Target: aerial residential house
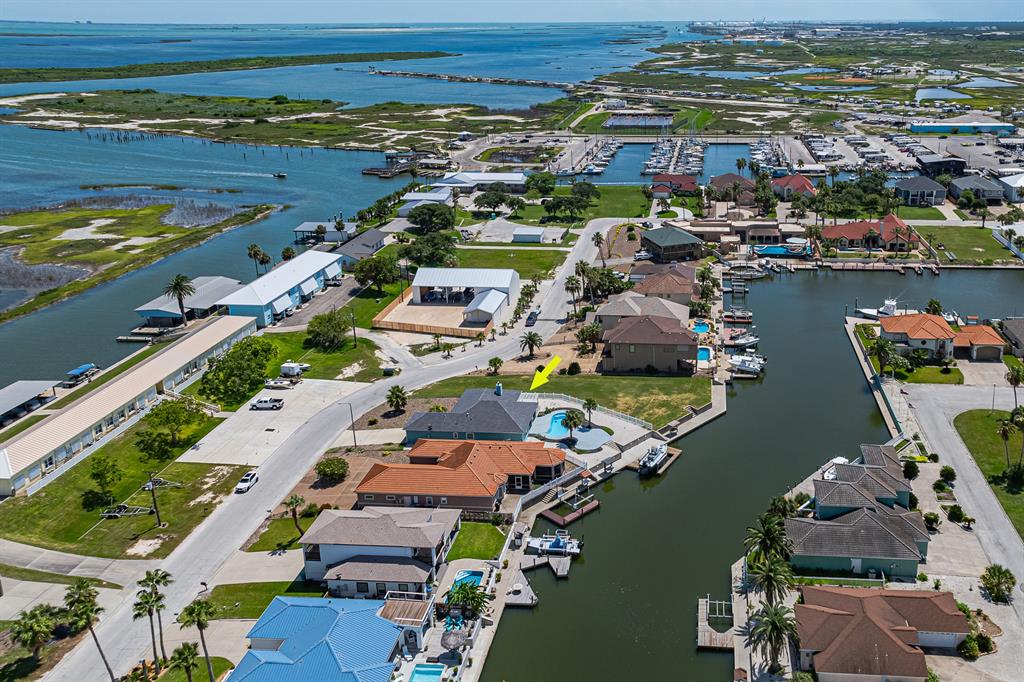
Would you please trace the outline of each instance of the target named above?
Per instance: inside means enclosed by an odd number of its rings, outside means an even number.
[[[392,505],[401,507],[418,506],[462,509],[483,512],[496,512],[507,494],[525,494],[536,484],[543,484],[564,474],[565,455],[561,450],[538,442],[511,442],[507,441],[422,439],[418,441],[409,452],[409,464],[374,463],[356,489],[358,505]]]
[[[607,372],[645,372],[652,368],[657,371],[672,374],[692,374],[696,366],[698,344],[696,335],[679,319],[646,315],[621,319],[616,325],[603,332],[604,354],[601,360],[601,370]]]
[[[326,280],[337,276],[341,273],[340,254],[310,250],[284,262],[252,282],[220,299],[216,304],[226,307],[231,315],[244,315],[256,318],[257,326],[265,327],[282,318],[291,310],[308,301],[319,291],[324,288]]]
[[[917,233],[901,219],[892,213],[879,220],[871,221],[857,221],[827,226],[822,229],[822,239],[836,239],[841,249],[877,249],[894,252],[907,251],[917,248],[921,240]]]
[[[691,301],[699,299],[699,293],[696,289],[695,281],[691,279],[681,270],[669,270],[658,274],[648,275],[629,291],[635,294],[640,294],[644,296],[660,298],[680,304],[688,306]]]
[[[1024,318],[1010,318],[1003,320],[1002,327],[1003,334],[1009,343],[1010,351],[1013,355],[1019,358],[1024,356]]]
[[[978,175],[969,175],[952,180],[950,184],[949,193],[952,198],[959,200],[965,192],[970,191],[977,200],[982,201],[989,205],[998,205],[1002,202],[1004,194],[1004,187],[1000,183]]]
[[[418,190],[406,193],[401,198],[403,205],[398,208],[398,217],[408,217],[409,213],[416,207],[429,204],[436,204],[444,206],[453,206],[453,193],[451,188],[447,187],[437,187],[427,190]]]
[[[810,179],[803,175],[798,174],[776,178],[771,181],[771,186],[774,194],[779,197],[782,201],[792,201],[794,194],[799,194],[807,198],[813,198],[816,194],[816,188]]]
[[[735,201],[738,205],[747,206],[752,206],[754,202],[755,183],[748,178],[734,173],[727,173],[711,178],[710,184],[716,191],[720,201]],[[739,197],[734,196],[734,187],[739,184]]]
[[[405,426],[406,442],[415,442],[421,439],[467,439],[524,441],[537,411],[537,402],[523,399],[520,392],[514,390],[504,391],[499,381],[494,389],[467,389],[449,412],[424,412],[414,413]]]
[[[191,280],[195,292],[183,298],[186,318],[190,320],[208,317],[221,309],[220,299],[244,287],[239,281],[230,278],[218,276],[198,276]],[[169,327],[181,325],[181,310],[175,297],[164,294],[136,308],[135,312],[146,320],[147,325],[155,327]]]
[[[935,154],[924,154],[916,157],[917,164],[922,174],[929,177],[934,178],[943,175],[948,175],[954,177],[964,174],[967,165],[965,160],[958,157]]]
[[[999,178],[997,181],[1003,188],[1005,200],[1009,203],[1019,203],[1024,202],[1024,173],[1021,173]]]
[[[360,233],[334,251],[340,256],[340,265],[346,270],[350,270],[360,261],[366,258],[370,258],[377,254],[385,245],[388,239],[388,234],[378,229],[373,228]]]
[[[418,269],[411,285],[412,291],[411,305],[463,305],[463,317],[465,321],[478,323],[499,322],[507,318],[514,308],[520,292],[520,280],[518,272],[512,269],[458,268],[432,268],[424,267]]]
[[[700,189],[697,177],[692,175],[675,174],[667,173],[660,173],[655,175],[652,179],[653,185],[664,185],[670,190],[670,194],[694,195],[699,193]]]
[[[351,239],[356,234],[359,223],[330,220],[325,221],[313,221],[303,222],[293,229],[294,241],[298,243],[310,240],[322,241],[328,243],[344,243]],[[323,230],[323,235],[319,234],[321,226]]]
[[[644,316],[653,316],[670,318],[685,322],[689,319],[689,306],[666,299],[640,294],[630,290],[617,295],[610,296],[607,302],[599,307],[595,314],[595,320],[604,329],[610,329],[617,325],[622,319]]]
[[[679,227],[662,227],[657,229],[647,230],[641,233],[641,248],[649,252],[655,261],[665,263],[676,261],[694,260],[702,258],[704,253],[704,241]]]
[[[819,682],[924,682],[929,678],[929,670],[923,649],[954,649],[971,632],[967,617],[959,610],[952,593],[926,590],[905,590],[816,586],[805,586],[801,588],[802,598],[794,607],[798,638],[799,655],[795,665],[798,669],[815,673]]]
[[[1000,362],[1006,345],[1005,341],[994,328],[987,325],[974,324],[963,327],[960,331],[956,331],[953,342],[954,355],[958,357],[966,357],[975,361],[991,361]]]
[[[690,282],[696,281],[696,273],[697,269],[694,265],[685,263],[655,263],[648,261],[634,263],[629,273],[629,281],[634,282],[641,282],[647,277],[668,272],[673,272],[680,275],[685,279]]]
[[[341,597],[382,598],[390,591],[425,593],[425,586],[435,579],[437,571],[461,526],[459,509],[417,508],[404,508],[393,506],[367,506],[358,510],[323,510],[301,539],[304,553],[305,575],[308,580],[325,581],[331,593]]]
[[[943,204],[946,198],[946,189],[936,181],[926,176],[921,175],[900,179],[896,184],[894,190],[897,198],[904,206],[935,206]]]
[[[651,186],[651,194],[654,199],[671,199],[673,195],[673,191],[671,185],[660,183],[656,183]]]
[[[477,191],[483,191],[496,184],[503,185],[508,192],[517,193],[522,193],[526,191],[526,174],[522,172],[494,172],[472,171],[461,171],[447,174],[442,178],[431,184],[432,188],[441,189],[457,190],[464,195]]]
[[[955,333],[942,316],[923,313],[896,315],[885,317],[880,320],[880,337],[894,342],[897,351],[904,355],[918,349],[926,349],[931,359],[942,361],[953,358]]]

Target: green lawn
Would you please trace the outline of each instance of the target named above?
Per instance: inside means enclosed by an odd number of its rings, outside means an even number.
[[[86,384],[77,388],[62,398],[47,405],[48,409],[62,408],[101,386],[142,362],[168,346],[168,342],[157,342],[138,351],[117,365],[99,374]]]
[[[798,585],[828,585],[858,587],[881,587],[880,580],[875,580],[851,578],[830,578],[810,576],[796,576],[795,580]]]
[[[900,206],[897,211],[899,218],[906,220],[941,220],[945,219],[945,215],[938,209],[934,207],[906,206]]]
[[[1019,534],[1024,539],[1024,488],[1007,480],[1003,473],[1007,470],[1007,450],[1011,464],[1016,464],[1022,450],[1022,434],[1018,431],[1012,435],[1005,449],[1003,442],[997,433],[997,427],[1000,421],[1009,417],[1009,412],[997,410],[979,409],[961,413],[954,420],[954,426],[992,488],[997,498]]]
[[[72,584],[81,577],[77,576],[66,575],[0,563],[0,576],[12,579],[23,581],[64,584]],[[94,578],[84,578],[93,586],[112,589],[122,589],[121,585]]]
[[[33,425],[46,418],[47,415],[39,414],[35,414],[24,417],[12,426],[5,430],[0,432],[0,443],[4,442],[27,429]]]
[[[279,550],[299,549],[300,536],[297,532],[292,517],[271,520],[268,527],[260,536],[254,544],[246,550],[250,552],[267,552]],[[305,532],[315,520],[315,516],[299,516],[299,524]]]
[[[146,427],[141,421],[32,496],[11,498],[0,506],[0,537],[58,550],[103,557],[156,558],[166,556],[213,510],[221,497],[230,493],[244,468],[146,459],[134,446],[135,435]],[[113,499],[137,506],[150,506],[150,494],[139,490],[149,471],[157,472],[162,478],[184,484],[180,487],[159,490],[158,501],[166,528],[157,529],[152,515],[100,520],[100,512],[104,505],[95,499],[94,485],[89,475],[91,458],[104,455],[119,465],[123,475],[113,490]],[[220,423],[221,419],[207,418],[204,422],[188,431],[173,456],[180,455]],[[152,540],[155,546],[143,555],[125,553],[140,540]]]
[[[463,522],[460,530],[446,558],[449,562],[458,559],[469,558],[487,560],[496,558],[503,547],[506,537],[493,525],[489,523],[471,522]]]
[[[596,218],[646,218],[652,203],[644,194],[641,186],[598,186],[601,196],[593,202],[583,215],[573,222],[567,216],[560,216],[556,219],[549,219],[542,204],[530,204],[520,212],[515,222],[535,225],[566,226],[577,223],[582,224]],[[569,195],[571,191],[570,187],[564,185],[556,187],[555,195]]]
[[[353,310],[355,314],[355,322],[357,327],[367,329],[371,328],[373,318],[393,300],[397,297],[405,285],[404,281],[386,285],[383,289],[383,294],[375,288],[364,288],[346,304],[344,308]]]
[[[297,579],[293,581],[232,584],[219,585],[213,588],[208,599],[216,610],[215,619],[257,619],[276,596],[309,597],[322,597],[326,591],[317,582],[307,581]]]
[[[711,401],[711,380],[705,377],[565,375],[552,375],[548,383],[537,389],[541,392],[562,393],[582,399],[593,398],[601,405],[651,422],[656,429],[683,415],[685,405],[698,407]],[[492,387],[498,379],[506,389],[529,391],[532,376],[488,376],[474,375],[447,379],[417,390],[414,396],[422,398],[457,397],[468,388]]]
[[[497,249],[456,249],[459,266],[467,268],[513,268],[518,272],[522,280],[537,279],[546,279],[566,258],[568,252],[552,250],[495,248]]]
[[[211,662],[215,678],[218,680],[226,673],[235,667],[231,661],[223,657],[211,656]],[[187,682],[187,677],[184,672],[176,669],[170,669],[159,678],[160,682]],[[206,674],[205,660],[201,658],[198,670],[193,672],[193,680],[200,680],[205,679]]]
[[[935,238],[931,245],[938,250],[941,259],[946,260],[943,251],[950,251],[956,256],[957,262],[985,264],[1001,260],[1009,262],[1020,262],[993,237],[990,229],[978,227],[928,227],[921,230],[923,235],[933,234]]]

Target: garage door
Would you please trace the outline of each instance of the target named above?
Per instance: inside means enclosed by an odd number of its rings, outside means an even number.
[[[1001,349],[996,347],[986,346],[984,347],[977,347],[975,354],[975,360],[996,361],[1001,360]]]
[[[957,633],[918,632],[918,634],[920,645],[926,647],[949,648],[955,647],[957,643]]]

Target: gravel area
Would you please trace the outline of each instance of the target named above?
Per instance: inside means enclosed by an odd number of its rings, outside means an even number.
[[[457,403],[457,398],[439,398],[433,399],[411,398],[403,411],[395,413],[387,404],[381,404],[374,408],[357,420],[355,426],[356,430],[394,428],[402,428],[413,413],[428,411],[434,405],[443,405],[450,410]],[[372,419],[378,420],[373,424],[369,424]]]

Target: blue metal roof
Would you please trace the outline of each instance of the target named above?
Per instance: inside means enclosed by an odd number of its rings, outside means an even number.
[[[377,615],[385,602],[381,600],[371,600],[276,597],[247,635],[252,640],[281,640],[276,649],[250,649],[230,676],[231,682],[308,682],[312,680],[338,680],[344,682],[389,682],[395,666],[391,657],[400,639],[401,627]]]

